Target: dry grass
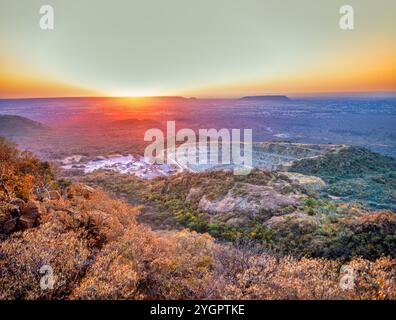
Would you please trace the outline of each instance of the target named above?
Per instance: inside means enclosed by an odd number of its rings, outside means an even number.
[[[339,284],[343,275],[340,271],[343,262],[335,260],[308,258],[298,259],[287,256],[279,256],[217,243],[208,234],[199,234],[186,230],[178,232],[155,232],[146,226],[135,222],[140,210],[113,199],[103,192],[83,185],[72,185],[63,191],[63,196],[57,200],[40,199],[45,212],[41,214],[37,226],[28,230],[15,232],[0,242],[0,299],[396,299],[396,260],[389,257],[382,257],[374,261],[354,258],[348,264],[354,271],[354,285],[352,289],[342,290]],[[7,152],[0,153],[4,187],[0,194],[0,209],[8,200],[11,192],[13,197],[18,194],[19,178],[15,185],[9,178],[18,175],[21,164],[15,160],[18,155],[9,156],[14,150],[11,146]],[[40,284],[40,267],[48,265],[53,269],[54,289],[41,289]],[[24,162],[34,178],[42,167],[26,158]],[[35,187],[44,181],[36,178],[30,182]],[[29,195],[39,198],[37,194]]]
[[[237,249],[231,246],[216,244],[210,236],[197,234],[189,231],[156,233],[134,221],[137,211],[121,202],[113,200],[100,191],[95,191],[88,199],[78,196],[70,200],[53,201],[49,212],[38,228],[16,233],[0,244],[1,299],[48,299],[207,299],[211,298],[226,299],[396,299],[396,261],[385,257],[372,261],[356,258],[350,262],[356,273],[354,289],[344,291],[339,287],[341,262],[323,259],[296,259],[289,257],[279,257],[266,253],[258,254],[246,249]],[[47,264],[54,269],[55,283],[54,290],[41,290],[39,268]]]

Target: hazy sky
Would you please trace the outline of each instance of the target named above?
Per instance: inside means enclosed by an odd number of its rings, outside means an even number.
[[[180,95],[204,97],[224,97],[251,94],[359,91],[396,91],[396,0],[165,0],[0,0],[0,97],[37,96],[126,95]],[[351,4],[355,11],[355,29],[350,32],[339,29],[339,7],[344,4]],[[53,5],[55,12],[55,30],[42,31],[39,26],[39,7],[45,4]]]

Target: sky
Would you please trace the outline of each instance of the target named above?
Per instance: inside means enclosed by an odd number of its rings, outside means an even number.
[[[204,98],[267,94],[298,94],[344,92],[396,92],[396,1],[392,0],[201,0],[67,0],[0,0],[0,97],[114,96],[184,95]],[[354,9],[354,30],[342,30],[339,26],[339,7],[349,3]],[[42,30],[39,25],[40,16],[39,9],[44,3],[54,7],[54,30]]]

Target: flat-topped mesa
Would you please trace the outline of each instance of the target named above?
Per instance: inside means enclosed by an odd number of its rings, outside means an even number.
[[[286,96],[282,95],[262,95],[260,96],[246,96],[239,99],[239,101],[263,101],[282,102],[287,102],[292,100]]]

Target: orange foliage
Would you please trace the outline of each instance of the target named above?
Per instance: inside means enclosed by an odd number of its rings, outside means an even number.
[[[63,196],[44,198],[37,202],[41,207],[38,226],[24,231],[19,231],[0,240],[0,299],[230,299],[396,299],[396,259],[389,257],[382,257],[373,262],[356,257],[347,264],[353,271],[353,286],[347,290],[340,287],[342,262],[337,260],[307,258],[299,259],[216,243],[208,234],[199,234],[187,230],[177,231],[153,231],[145,225],[138,224],[135,218],[139,213],[138,209],[113,199],[103,192],[80,184],[73,184],[63,191]],[[48,165],[40,162],[29,154],[19,154],[13,145],[0,138],[0,209],[0,214],[7,201],[1,201],[15,196],[26,198],[33,196],[39,198],[38,189],[47,187],[52,181],[52,174]],[[45,265],[51,266],[55,283],[53,289],[40,287],[41,278],[40,268]],[[383,216],[388,219],[389,213],[378,213],[378,218]]]
[[[53,175],[50,166],[47,162],[41,162],[29,152],[24,152],[20,153],[17,149],[15,144],[1,137],[0,138],[0,200],[5,197],[9,199],[15,197],[26,199],[37,195],[44,190],[54,186]]]

